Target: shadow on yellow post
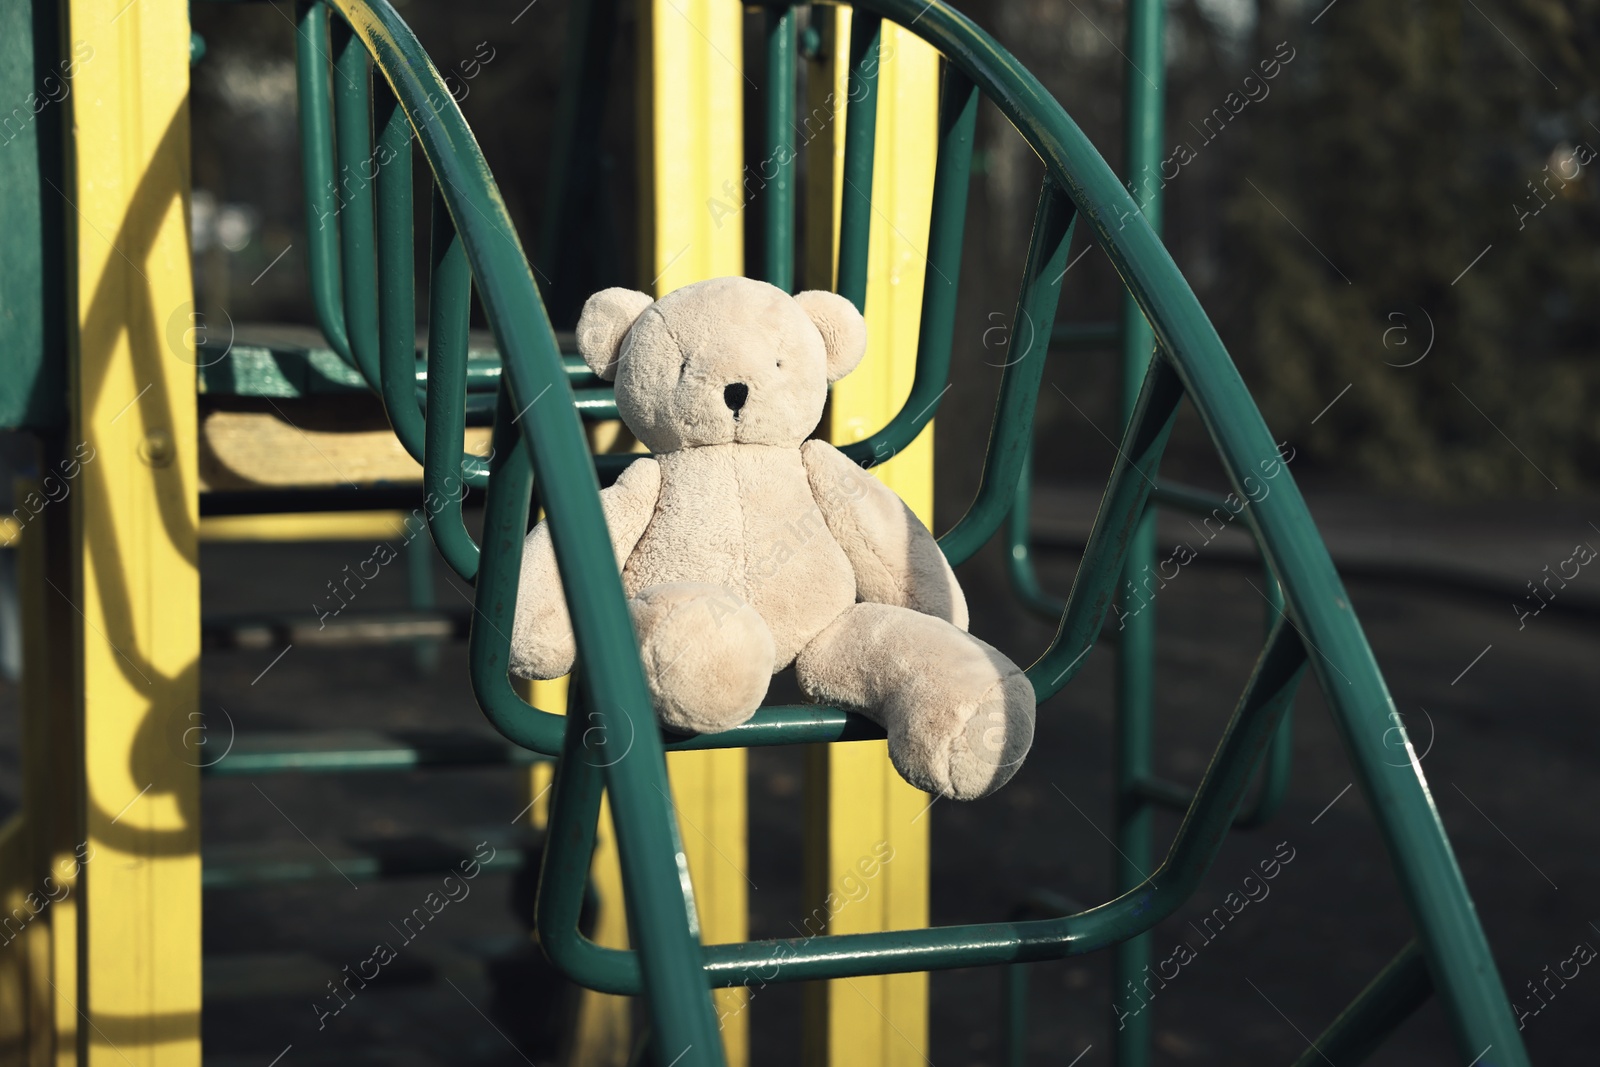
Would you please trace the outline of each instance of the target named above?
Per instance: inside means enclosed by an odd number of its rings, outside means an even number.
[[[32,1041],[30,1062],[194,1066],[200,1064],[201,959],[198,767],[184,756],[183,735],[198,719],[200,626],[197,554],[196,389],[187,211],[189,191],[189,27],[186,6],[176,0],[68,0],[67,36],[77,63],[71,85],[70,187],[56,190],[67,202],[72,276],[71,427],[62,450],[82,463],[72,488],[61,566],[42,565],[23,594],[47,622],[25,654],[30,671],[68,666],[41,681],[62,696],[63,708],[29,681],[24,732],[30,766],[66,772],[50,789],[25,785],[32,874],[76,853],[83,859],[67,897],[49,907],[48,942],[30,938],[30,1022],[44,1023],[50,1049]],[[72,736],[53,731],[40,718],[62,711]],[[53,800],[52,819],[36,817]]]

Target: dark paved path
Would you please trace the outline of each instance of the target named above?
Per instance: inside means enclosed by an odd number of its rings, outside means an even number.
[[[1596,697],[1600,692],[1600,621],[1584,613],[1549,610],[1522,629],[1496,582],[1534,578],[1560,544],[1582,535],[1581,515],[1546,509],[1489,532],[1492,508],[1478,522],[1444,511],[1313,500],[1338,555],[1357,541],[1381,547],[1389,514],[1409,551],[1481,566],[1493,578],[1468,595],[1391,575],[1351,580],[1351,593],[1409,726],[1512,993],[1537,1008],[1525,985],[1585,941],[1600,947],[1600,837]],[[526,936],[512,909],[513,877],[484,873],[374,983],[320,1029],[304,974],[335,980],[434,888],[435,877],[349,884],[332,872],[326,882],[207,894],[206,952],[236,961],[212,966],[205,1028],[209,1063],[262,1065],[293,1044],[281,1063],[509,1064],[554,1062],[554,1042],[539,1026],[561,994],[528,958],[505,958]],[[1295,778],[1277,823],[1230,839],[1199,895],[1156,933],[1164,955],[1261,861],[1294,850],[1266,899],[1247,907],[1154,1001],[1158,1064],[1287,1064],[1313,1035],[1408,938],[1408,925],[1369,815],[1317,693],[1305,687],[1296,708]],[[1018,779],[990,801],[933,808],[936,923],[999,918],[1029,888],[1042,885],[1087,901],[1104,897],[1108,867],[1111,650],[1099,648],[1070,690],[1042,709],[1036,749]],[[523,771],[489,771],[214,780],[205,787],[206,846],[303,844],[302,832],[335,855],[341,837],[507,828],[527,800]],[[225,707],[240,730],[430,727],[487,730],[466,686],[464,645],[448,646],[433,676],[419,676],[409,648],[345,651],[297,647],[252,685],[274,652],[208,652],[202,667],[205,706]],[[1198,779],[1260,641],[1264,604],[1246,581],[1260,582],[1243,553],[1219,551],[1184,569],[1160,599],[1159,771],[1183,782]],[[784,935],[805,913],[799,894],[800,753],[760,750],[751,759],[753,926],[758,937]],[[353,546],[207,546],[202,558],[208,611],[301,610],[345,564],[365,557]],[[1106,961],[1095,957],[1035,967],[1031,1063],[1064,1067],[1092,1044],[1079,1067],[1109,1063]],[[998,973],[966,970],[933,976],[933,1066],[996,1064],[999,1051]],[[1600,1033],[1600,977],[1586,968],[1528,1021],[1527,1041],[1537,1065],[1594,1064]],[[1052,630],[1009,609],[991,551],[963,574],[975,602],[975,628],[1024,660],[1044,647]],[[752,1004],[757,1064],[793,1064],[799,1029],[798,991],[773,985]],[[1374,1063],[1411,1066],[1452,1063],[1440,1010],[1429,1006]],[[1050,542],[1068,545],[1087,524],[1078,495],[1048,501],[1052,514],[1078,517],[1040,525]],[[399,571],[372,584],[363,607],[401,607],[405,580]],[[1044,553],[1044,577],[1058,591],[1068,587],[1077,556],[1065,548]],[[1600,591],[1600,572],[1584,572],[1573,593]],[[1177,822],[1163,815],[1156,834],[1164,842]]]

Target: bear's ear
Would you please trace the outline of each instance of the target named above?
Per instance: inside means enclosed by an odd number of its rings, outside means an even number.
[[[867,333],[864,318],[851,301],[837,294],[822,290],[812,290],[798,293],[794,299],[812,320],[822,337],[827,354],[827,375],[829,383],[837,381],[854,370],[866,353]]]
[[[590,296],[585,303],[575,330],[579,352],[590,369],[605,381],[615,379],[620,344],[635,321],[655,301],[643,292],[617,287],[603,290]]]

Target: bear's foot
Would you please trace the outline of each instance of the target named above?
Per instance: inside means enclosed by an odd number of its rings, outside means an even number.
[[[1008,663],[1009,671],[998,667],[998,677],[976,697],[964,697],[958,688],[943,687],[943,694],[933,695],[913,686],[903,698],[887,700],[882,714],[886,721],[891,759],[906,781],[925,791],[958,800],[978,799],[1003,786],[1021,765],[1031,746],[1035,714],[1035,694],[1031,684],[1018,668]]]
[[[689,733],[715,733],[747,721],[764,699],[774,670],[775,650],[772,636],[762,616],[730,590],[710,583],[685,582],[650,586],[631,599],[629,605],[654,706],[662,723],[672,730]]]
[[[907,609],[877,604],[857,604],[845,612],[807,647],[796,661],[797,679],[810,697],[860,710],[886,728],[891,760],[906,781],[928,792],[958,800],[976,799],[996,790],[1013,776],[1031,747],[1035,717],[1034,688],[1020,669],[999,651],[945,621]]]

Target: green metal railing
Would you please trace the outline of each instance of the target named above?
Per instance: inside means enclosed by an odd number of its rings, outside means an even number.
[[[1114,887],[1122,891],[1138,883],[1149,865],[1151,815],[1156,807],[1186,811],[1195,797],[1190,789],[1153,775],[1155,636],[1154,605],[1158,591],[1148,587],[1155,568],[1155,514],[1148,514],[1139,529],[1124,568],[1124,587],[1142,602],[1139,610],[1120,613],[1115,637],[1117,664],[1113,805],[1116,835],[1111,859]],[[1162,185],[1148,179],[1161,154],[1165,107],[1164,0],[1129,0],[1124,75],[1125,179],[1153,230],[1161,230]],[[1116,1067],[1145,1067],[1150,1059],[1154,1015],[1127,1002],[1146,972],[1150,959],[1149,934],[1127,940],[1115,953],[1110,986],[1113,1013],[1120,1021],[1110,1032]],[[1058,326],[1051,333],[1051,347],[1073,351],[1112,348],[1119,350],[1123,381],[1122,415],[1128,415],[1150,359],[1151,334],[1135,302],[1125,298],[1120,322]],[[1032,444],[1028,441],[1006,531],[1007,571],[1012,589],[1027,610],[1049,620],[1061,618],[1066,603],[1045,589],[1035,566],[1029,531],[1032,490]],[[1292,757],[1292,706],[1276,731],[1255,801],[1235,818],[1235,827],[1256,828],[1272,820],[1286,796]],[[1224,524],[1240,513],[1254,536],[1247,509],[1230,507],[1221,497],[1156,480],[1151,502],[1207,519],[1217,515]],[[1024,1044],[1026,968],[1016,965],[1005,970],[1005,1018],[1010,1063],[1020,1066]],[[1266,626],[1270,629],[1283,609],[1282,592],[1269,570],[1266,576]]]
[[[541,947],[567,975],[592,988],[647,997],[655,1055],[661,1064],[714,1064],[722,1061],[710,987],[1054,959],[1128,944],[1175,911],[1198,886],[1238,813],[1307,666],[1325,695],[1389,850],[1464,1063],[1524,1065],[1527,1061],[1482,931],[1418,767],[1389,765],[1395,709],[1330,560],[1288,472],[1249,510],[1265,562],[1285,601],[1164,861],[1107,902],[1074,914],[941,928],[702,946],[667,781],[664,750],[881,738],[881,729],[837,708],[764,708],[747,724],[718,735],[666,740],[656,726],[598,496],[599,482],[631,457],[590,457],[578,411],[581,378],[564,365],[529,264],[473,136],[419,43],[385,0],[312,0],[299,7],[300,84],[313,294],[330,342],[384,399],[397,435],[422,459],[444,557],[476,586],[469,670],[482,710],[509,740],[559,759],[537,909]],[[1050,336],[1068,249],[1079,226],[1106,252],[1130,293],[1121,333],[1153,357],[1133,377],[1126,429],[1054,642],[1027,671],[1041,702],[1068,684],[1095,643],[1127,566],[1147,551],[1150,493],[1179,403],[1193,404],[1237,493],[1278,453],[1213,327],[1140,210],[1080,130],[1037,81],[984,32],[940,0],[865,0],[852,23],[839,290],[861,306],[865,294],[878,46],[883,18],[910,27],[945,56],[929,267],[915,385],[903,411],[849,453],[866,466],[895,454],[927,425],[946,386],[976,95],[989,97],[1046,165],[1017,310]],[[550,526],[580,655],[566,716],[530,707],[513,692],[506,672],[521,557],[536,487]],[[1046,344],[1007,358],[980,488],[971,508],[940,541],[952,561],[967,558],[1005,522],[1024,468]],[[585,939],[577,925],[603,791],[610,796],[634,950],[607,949]],[[503,364],[487,464],[462,456],[460,428],[467,303],[475,285]],[[415,409],[414,324],[409,320],[411,139],[417,141],[434,183],[426,420]],[[768,143],[779,144],[796,88],[783,74],[793,57],[793,10],[783,5],[768,13],[769,91],[787,97],[764,110]],[[766,207],[767,275],[792,282],[792,158]],[[475,546],[460,523],[461,485],[486,483],[483,534]],[[1392,1016],[1360,1000],[1347,1015],[1352,1042]],[[330,199],[327,179],[369,171],[375,180]],[[1413,964],[1388,982],[1410,984]]]

